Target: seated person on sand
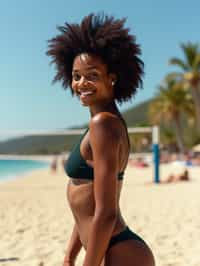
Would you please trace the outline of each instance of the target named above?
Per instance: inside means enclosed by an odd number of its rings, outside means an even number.
[[[187,169],[186,168],[182,174],[173,175],[175,174],[170,174],[168,178],[164,181],[161,183],[168,183],[182,181],[188,181],[190,180],[189,175],[189,173]]]
[[[132,160],[131,159],[129,164],[132,166],[144,168],[142,167],[148,167],[149,166],[147,162],[146,163],[142,157],[138,157],[138,158]]]

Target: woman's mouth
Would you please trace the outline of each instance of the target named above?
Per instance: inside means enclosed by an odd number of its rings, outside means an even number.
[[[78,93],[81,99],[84,99],[94,94],[94,91],[88,90],[86,91],[85,89],[84,91],[78,90]]]

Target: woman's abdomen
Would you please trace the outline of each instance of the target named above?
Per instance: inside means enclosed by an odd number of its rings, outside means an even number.
[[[72,212],[77,225],[78,231],[79,231],[80,239],[84,247],[86,248],[88,240],[88,237],[92,223],[92,220],[94,216],[95,208],[95,204],[93,190],[93,184],[92,182],[84,184],[80,184],[76,185],[69,181],[67,189],[67,198]],[[114,230],[112,235],[114,235],[121,231],[125,227],[125,223],[120,213],[120,208],[119,211]]]

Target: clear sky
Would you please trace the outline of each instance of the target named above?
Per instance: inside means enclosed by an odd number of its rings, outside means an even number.
[[[127,25],[137,37],[137,42],[141,45],[145,67],[144,89],[139,92],[132,102],[123,105],[120,109],[124,110],[152,97],[155,93],[157,87],[165,75],[175,69],[168,65],[169,58],[175,56],[182,57],[179,43],[190,41],[199,43],[200,37],[199,32],[200,18],[200,1],[172,0],[165,1],[155,0],[142,0],[138,1],[128,0],[103,0],[99,1],[89,0],[75,0],[71,1],[63,0],[9,0],[0,2],[0,120],[0,130],[41,130],[66,128],[71,126],[80,125],[88,121],[89,113],[87,107],[82,107],[76,97],[72,98],[69,90],[64,92],[59,83],[53,86],[51,82],[55,74],[54,67],[49,65],[50,59],[45,54],[47,47],[47,41],[58,33],[55,26],[62,25],[66,22],[79,22],[81,18],[91,12],[103,11],[119,18],[127,17]]]

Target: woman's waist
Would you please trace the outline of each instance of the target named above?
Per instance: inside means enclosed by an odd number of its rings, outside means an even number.
[[[93,216],[95,211],[95,207],[94,188],[92,183],[91,183],[75,185],[70,182],[68,183],[67,192],[67,198],[73,213],[77,216],[83,216],[87,218]],[[121,183],[118,187],[117,196],[117,205],[119,205],[119,200],[121,188]]]
[[[94,216],[86,216],[84,217],[74,217],[76,221],[77,226],[81,242],[86,249],[87,245],[89,235],[93,221]],[[126,228],[126,224],[119,211],[119,213],[118,213],[111,236],[111,237],[118,234],[118,233],[122,231]]]

